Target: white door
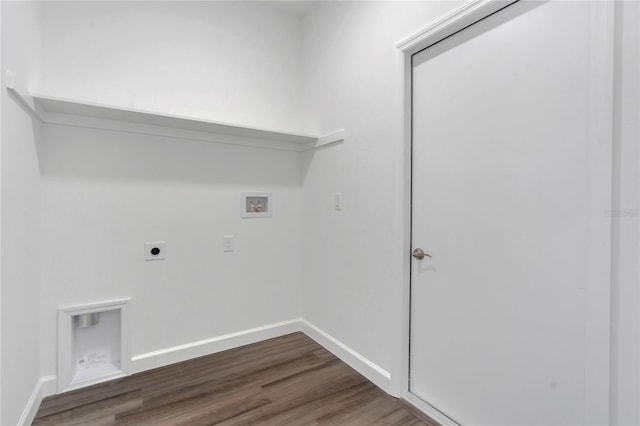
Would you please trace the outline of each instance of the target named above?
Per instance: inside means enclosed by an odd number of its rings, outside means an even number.
[[[518,2],[413,56],[412,245],[431,256],[412,260],[411,297],[410,393],[460,423],[471,425],[576,425],[607,417],[608,401],[594,395],[608,395],[608,348],[593,344],[599,340],[606,344],[608,324],[601,322],[608,310],[609,222],[605,209],[610,203],[607,175],[611,170],[609,135],[597,135],[597,122],[607,122],[607,111],[600,109],[598,88],[607,74],[598,68],[599,7],[591,2]]]

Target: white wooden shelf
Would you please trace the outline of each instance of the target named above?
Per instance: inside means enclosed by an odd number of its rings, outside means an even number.
[[[34,118],[43,123],[117,131],[167,137],[281,150],[306,151],[344,142],[346,132],[342,129],[321,137],[320,136],[252,127],[181,116],[106,105],[43,95],[27,95],[15,87],[11,72],[7,71],[7,89],[10,95]]]

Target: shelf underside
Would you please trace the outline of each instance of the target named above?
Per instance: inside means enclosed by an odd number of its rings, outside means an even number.
[[[126,109],[41,96],[33,96],[34,102],[37,109],[43,114],[55,119],[59,115],[78,116],[164,127],[231,136],[305,144],[317,141],[318,137],[310,135],[257,128],[171,115],[155,113],[131,109]]]
[[[13,84],[13,76],[9,71],[7,88],[10,94],[33,118],[43,123],[126,132],[183,139],[270,149],[296,151],[306,151],[344,142],[346,132],[342,129],[321,137],[313,135],[253,127],[182,116],[117,107],[82,101],[65,99],[52,96],[40,95],[29,96],[17,90]]]

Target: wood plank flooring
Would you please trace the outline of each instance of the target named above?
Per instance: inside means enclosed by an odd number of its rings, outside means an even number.
[[[161,426],[166,425],[294,425],[435,425],[419,420],[398,402],[301,332],[289,335],[137,374],[120,379],[44,399],[33,423],[38,426],[63,425],[120,425],[124,426],[145,425]]]

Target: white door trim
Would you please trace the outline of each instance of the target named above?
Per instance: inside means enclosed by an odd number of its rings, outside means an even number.
[[[403,397],[404,401],[422,412],[442,426],[460,426],[460,424],[451,418],[434,407],[411,393],[407,392]]]
[[[443,18],[424,28],[416,33],[397,43],[396,47],[406,55],[410,56],[451,35],[517,1],[518,0],[473,0]]]
[[[591,19],[593,34],[590,42],[589,121],[589,151],[588,174],[591,189],[589,203],[590,217],[587,232],[589,243],[586,249],[587,262],[586,303],[585,396],[585,424],[608,424],[610,415],[610,334],[611,314],[610,310],[611,294],[611,237],[612,178],[613,116],[614,7],[614,2],[591,2]]]
[[[589,101],[590,115],[589,142],[589,176],[593,190],[590,194],[589,203],[590,219],[587,231],[590,243],[585,249],[588,264],[586,288],[585,378],[585,424],[608,424],[610,408],[610,327],[611,261],[611,230],[609,213],[612,207],[612,160],[613,98],[614,2],[591,2],[591,18],[594,30],[591,45]],[[403,339],[402,387],[410,400],[416,399],[409,391],[410,305],[411,264],[409,255],[411,248],[412,83],[412,55],[422,50],[515,2],[511,0],[473,0],[454,12],[395,45],[403,53],[403,188],[404,248],[406,255],[403,267]]]
[[[637,49],[636,54],[640,54],[640,31],[638,31]],[[640,331],[640,308],[636,314],[637,316],[638,326],[638,331]],[[640,26],[640,10],[637,15],[637,25]],[[638,90],[637,95],[640,100],[640,85],[638,85]],[[638,108],[638,119],[638,123],[640,123],[640,108]],[[640,373],[637,377],[638,381],[638,385],[640,389]],[[640,408],[640,394],[639,392],[637,401]],[[640,291],[639,293],[637,302],[640,307]],[[638,256],[638,267],[640,270],[640,256]],[[640,241],[640,232],[637,235],[638,240]],[[640,333],[638,333],[638,339],[640,342]],[[640,177],[638,180],[638,184],[640,187]],[[638,159],[640,162],[640,155]],[[620,5],[617,6],[620,7]]]
[[[400,385],[403,393],[408,393],[409,385],[410,288],[411,272],[411,264],[409,254],[411,250],[411,172],[412,134],[412,55],[486,17],[513,3],[518,0],[473,0],[441,19],[433,23],[414,34],[400,41],[396,45],[403,55],[403,154],[403,170],[402,174],[403,210],[402,214],[403,222],[403,252],[406,253],[403,266],[402,307],[403,316],[402,321],[403,340],[401,358],[401,372]]]

